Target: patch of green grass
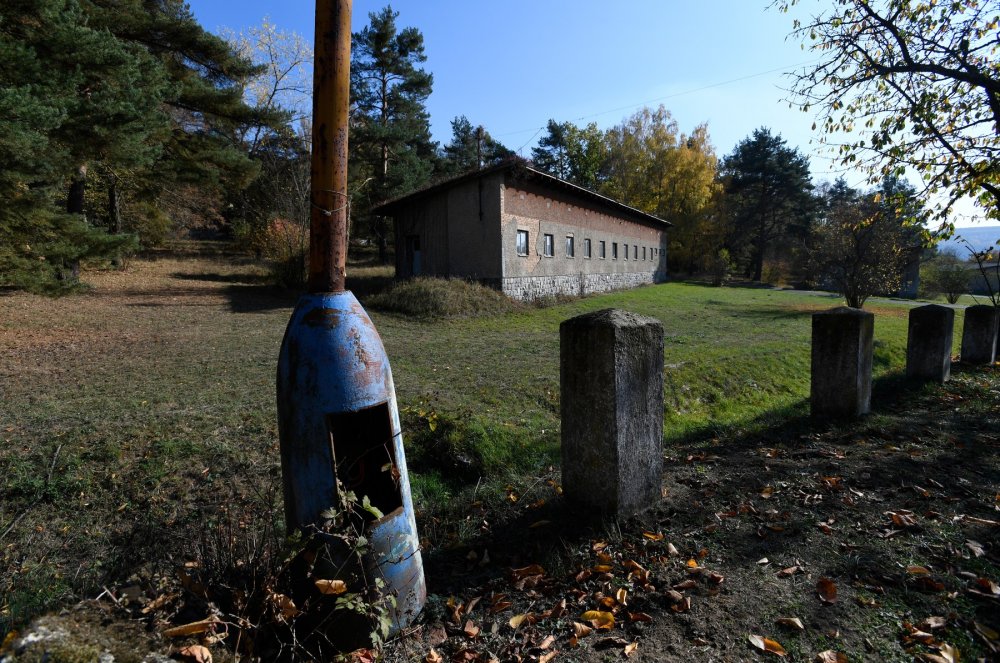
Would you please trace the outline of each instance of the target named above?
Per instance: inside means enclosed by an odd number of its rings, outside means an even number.
[[[424,277],[398,283],[386,291],[369,297],[365,302],[373,309],[426,319],[485,316],[506,314],[524,307],[495,290],[476,283],[458,279],[445,279]]]

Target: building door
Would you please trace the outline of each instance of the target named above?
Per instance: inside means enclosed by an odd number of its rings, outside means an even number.
[[[410,276],[416,277],[421,275],[421,256],[420,239],[419,235],[407,235],[405,242],[406,260],[409,267]]]

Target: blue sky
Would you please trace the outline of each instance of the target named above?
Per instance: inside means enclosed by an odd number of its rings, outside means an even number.
[[[508,0],[499,3],[476,0],[396,0],[391,6],[398,12],[397,27],[415,27],[423,33],[427,60],[423,67],[434,75],[434,89],[428,103],[434,138],[443,143],[451,137],[450,121],[460,114],[485,127],[497,140],[528,157],[548,119],[611,127],[644,105],[664,104],[687,134],[699,123],[706,123],[718,156],[722,157],[760,126],[767,126],[809,157],[814,181],[833,180],[838,174],[810,127],[814,118],[791,107],[786,100],[787,73],[815,60],[816,56],[787,37],[794,16],[768,8],[768,0],[720,0],[702,3],[685,0],[623,0],[617,3],[594,0]],[[260,24],[265,15],[282,30],[295,31],[312,43],[315,0],[264,1],[188,0],[195,17],[209,30],[240,29]],[[367,25],[369,13],[381,10],[387,3],[376,0],[354,0],[352,21],[355,32]],[[820,6],[806,1],[794,9],[801,17]],[[847,172],[850,185],[866,186],[862,174]]]

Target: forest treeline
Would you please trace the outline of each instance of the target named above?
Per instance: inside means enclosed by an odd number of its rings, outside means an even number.
[[[119,262],[142,246],[154,246],[175,235],[204,228],[231,238],[272,266],[285,285],[301,284],[308,238],[311,71],[312,49],[299,37],[268,23],[240,34],[213,35],[200,26],[182,0],[7,0],[0,10],[0,208],[0,284],[55,293],[75,288],[81,261]],[[892,172],[870,191],[854,190],[843,181],[814,187],[807,158],[766,127],[757,128],[726,155],[718,157],[705,124],[684,133],[665,107],[640,109],[609,129],[550,119],[528,160],[537,168],[672,222],[668,257],[672,271],[710,274],[719,281],[734,273],[749,279],[836,286],[836,279],[871,282],[886,293],[899,287],[903,267],[927,238],[921,225],[927,216],[914,188]],[[425,69],[424,39],[418,28],[397,26],[398,13],[389,7],[369,15],[367,27],[352,36],[350,162],[351,238],[374,244],[383,263],[390,259],[392,224],[368,212],[377,203],[462,172],[520,157],[464,115],[453,119],[451,140],[442,145],[432,139],[426,102],[433,90],[433,74]],[[837,272],[848,258],[859,255],[853,273]]]

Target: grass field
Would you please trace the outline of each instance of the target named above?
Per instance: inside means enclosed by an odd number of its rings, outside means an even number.
[[[47,609],[99,594],[102,587],[165,583],[176,565],[204,554],[207,534],[222,523],[248,539],[281,529],[280,480],[273,382],[279,345],[296,296],[268,287],[257,268],[234,256],[166,255],[134,262],[128,271],[88,273],[93,289],[84,295],[54,300],[18,293],[0,294],[0,555],[0,633]],[[559,461],[559,322],[585,312],[614,306],[661,319],[665,329],[665,448],[694,453],[725,440],[754,439],[808,414],[810,313],[840,304],[831,296],[670,283],[495,316],[422,320],[371,312],[392,363],[425,553],[433,567],[434,550],[455,550],[480,535],[465,506],[476,500],[498,510],[510,505],[510,495],[536,496]],[[867,307],[876,314],[875,395],[893,393],[904,363],[907,305],[875,302]],[[354,270],[348,285],[364,295],[388,277],[379,267]],[[959,315],[954,339],[962,337]]]

